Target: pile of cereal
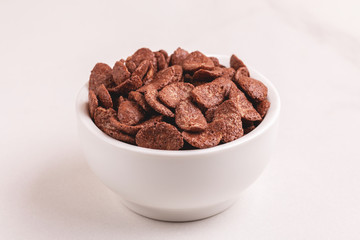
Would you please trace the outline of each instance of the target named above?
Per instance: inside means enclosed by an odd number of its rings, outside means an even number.
[[[124,142],[147,148],[167,150],[177,150],[213,147],[221,143],[227,143],[239,138],[253,130],[262,120],[270,107],[270,103],[267,99],[267,87],[261,82],[250,77],[248,69],[240,59],[234,55],[231,56],[229,69],[220,64],[218,59],[214,57],[208,57],[198,51],[189,53],[181,48],[176,49],[170,57],[165,50],[154,52],[147,48],[141,48],[125,60],[117,61],[113,68],[103,63],[97,63],[91,72],[89,83],[89,112],[97,127],[111,137]]]

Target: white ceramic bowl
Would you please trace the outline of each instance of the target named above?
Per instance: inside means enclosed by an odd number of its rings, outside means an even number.
[[[260,175],[269,161],[276,138],[280,107],[280,98],[273,84],[266,78],[250,68],[250,73],[253,78],[260,80],[268,87],[268,96],[271,106],[266,116],[260,125],[248,134],[232,142],[220,145],[209,149],[174,151],[157,150],[138,147],[113,139],[98,129],[89,116],[88,109],[88,84],[82,88],[77,98],[76,109],[80,139],[85,156],[91,168],[104,184],[120,196],[121,201],[129,208],[140,215],[155,219],[169,221],[190,221],[205,218],[222,212],[234,203],[241,192],[255,181]],[[229,57],[217,56],[223,65],[229,65]]]

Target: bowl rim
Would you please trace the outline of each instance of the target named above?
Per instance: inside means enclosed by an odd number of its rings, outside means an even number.
[[[276,88],[272,82],[252,67],[247,66],[252,76],[257,74],[257,78],[261,78],[260,80],[265,83],[268,89],[268,97],[271,105],[266,115],[261,123],[252,131],[236,140],[213,147],[204,149],[182,150],[164,150],[145,148],[123,142],[115,139],[107,135],[97,127],[89,116],[88,107],[88,82],[83,85],[76,98],[76,104],[75,109],[78,120],[79,123],[84,125],[94,136],[115,147],[128,151],[150,155],[178,157],[204,155],[227,150],[251,141],[256,138],[260,137],[263,133],[267,132],[276,122],[280,114],[281,103],[279,94]],[[221,63],[221,59],[229,62],[230,57],[225,55],[208,54],[208,56],[218,57]]]

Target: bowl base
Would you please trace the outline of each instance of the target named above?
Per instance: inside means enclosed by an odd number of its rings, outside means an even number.
[[[224,211],[230,207],[235,203],[237,199],[232,199],[217,204],[202,208],[190,209],[168,209],[154,208],[137,204],[126,200],[122,200],[122,203],[128,208],[134,212],[142,216],[153,219],[162,221],[177,222],[181,222],[194,221],[204,219],[218,214]]]

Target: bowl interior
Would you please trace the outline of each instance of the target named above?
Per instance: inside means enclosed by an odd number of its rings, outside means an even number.
[[[76,104],[76,112],[81,125],[82,124],[93,134],[97,137],[110,144],[119,148],[137,152],[140,151],[147,154],[156,155],[179,156],[205,154],[210,154],[216,151],[223,151],[229,148],[231,148],[244,143],[260,135],[271,127],[279,116],[280,110],[280,97],[274,85],[265,77],[253,68],[252,67],[248,67],[251,77],[262,81],[268,88],[268,98],[271,104],[267,114],[261,123],[254,130],[242,137],[231,142],[206,149],[186,150],[177,151],[171,150],[160,150],[144,148],[125,143],[112,138],[104,133],[97,127],[89,116],[88,107],[88,83],[85,84],[80,91],[77,97]],[[230,57],[222,55],[208,55],[211,56],[217,57],[222,65],[229,66]]]

